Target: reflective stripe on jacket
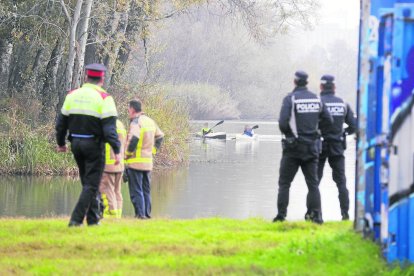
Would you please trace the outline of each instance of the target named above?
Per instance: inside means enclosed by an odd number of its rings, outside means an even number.
[[[105,148],[105,167],[104,171],[109,173],[122,172],[124,171],[124,155],[127,132],[123,124],[120,120],[116,120],[116,129],[118,136],[118,138],[121,144],[120,159],[121,157],[120,164],[114,166],[115,162],[115,154],[112,148],[109,143],[106,143]]]
[[[57,144],[62,147],[66,142],[67,133],[69,130],[70,137],[90,137],[94,137],[97,141],[109,143],[116,153],[120,153],[120,145],[116,131],[116,126],[117,110],[113,98],[100,87],[90,83],[86,83],[80,88],[72,91],[67,94],[56,124],[56,134]]]
[[[127,167],[133,169],[147,171],[151,171],[153,167],[153,151],[155,139],[163,137],[164,135],[157,125],[152,119],[145,115],[140,115],[139,117],[132,120],[130,124],[126,148],[127,150],[125,156]],[[138,143],[134,152],[128,152],[131,140],[134,136],[138,138]]]
[[[115,104],[113,99],[110,95],[106,93],[104,89],[96,85],[90,83],[86,83],[80,88],[69,92],[65,99],[64,103],[61,110],[62,114],[67,116],[72,115],[85,115],[92,116],[97,118],[102,119],[113,116],[117,117],[117,112]]]

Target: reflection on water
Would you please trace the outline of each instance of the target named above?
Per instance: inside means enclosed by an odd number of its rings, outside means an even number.
[[[153,209],[152,213],[154,217],[184,218],[209,217],[214,216],[235,218],[262,217],[270,220],[276,213],[276,204],[278,171],[281,155],[281,145],[279,141],[274,139],[256,141],[216,140],[193,140],[190,145],[191,153],[189,166],[171,171],[160,172],[153,175],[152,190]],[[51,178],[39,177],[3,177],[0,181],[0,216],[20,216],[37,217],[55,215],[69,215],[77,200],[81,189],[79,180],[56,177]],[[340,211],[336,185],[331,179],[330,166],[326,166],[324,178],[321,184],[323,215],[325,220],[340,220]],[[305,202],[307,190],[302,173],[299,172],[292,184],[288,216],[289,220],[302,220],[305,212]],[[352,143],[347,151],[346,168],[351,204],[350,213],[353,217],[354,179],[354,151]],[[259,123],[260,127],[256,133],[264,135],[278,135],[277,125],[273,123]],[[124,214],[128,216],[133,216],[133,209],[129,197],[127,184],[123,184]],[[237,129],[243,129],[245,122],[225,122],[219,131],[226,131],[226,127],[235,134]]]
[[[80,182],[76,179],[60,177],[7,177],[1,179],[0,186],[0,216],[25,216],[32,217],[55,216],[69,216],[77,201],[81,190]],[[175,195],[176,191],[181,190],[187,176],[187,170],[180,170],[172,174],[157,174],[154,178],[152,187],[152,195],[156,203],[153,207],[153,212],[154,216],[164,216],[168,210],[169,206],[175,201]],[[133,209],[129,199],[128,187],[126,183],[123,183],[122,192],[124,199],[124,205],[123,212],[128,216],[134,215]]]

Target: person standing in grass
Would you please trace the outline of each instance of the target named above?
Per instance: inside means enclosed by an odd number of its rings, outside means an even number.
[[[163,141],[164,134],[153,120],[144,114],[142,107],[142,101],[135,99],[129,102],[128,112],[130,123],[127,139],[125,158],[125,162],[127,167],[127,172],[130,196],[135,212],[135,217],[139,219],[147,219],[151,218],[151,202],[150,189],[151,173],[153,166],[153,156],[160,147]]]
[[[122,214],[123,197],[121,191],[122,181],[122,177],[124,170],[124,152],[126,140],[126,130],[124,126],[120,120],[116,120],[116,125],[118,136],[119,141],[121,144],[120,158],[121,160],[119,164],[115,165],[115,154],[109,143],[106,143],[105,148],[105,166],[104,171],[99,188],[103,202],[104,207],[103,214],[103,218],[110,218],[112,217],[121,218]]]
[[[114,152],[114,164],[117,165],[120,161],[120,149],[121,147],[116,130],[117,111],[113,98],[101,87],[103,86],[106,68],[103,64],[90,64],[85,67],[86,71],[86,79],[82,87],[69,92],[66,97],[56,124],[57,152],[67,152],[66,140],[67,134],[71,145],[71,149],[79,169],[79,174],[82,185],[82,191],[70,218],[69,227],[78,226],[82,226],[85,215],[88,225],[98,225],[100,218],[100,202],[99,187],[105,163],[105,157],[104,148],[105,142],[109,143]]]
[[[321,201],[319,187],[319,182],[317,173],[318,167],[318,161],[320,150],[320,140],[318,131],[319,121],[325,121],[328,125],[333,123],[333,119],[326,107],[316,95],[307,89],[308,79],[308,74],[303,71],[296,71],[294,81],[295,89],[284,98],[280,112],[279,123],[280,130],[285,137],[282,141],[283,152],[279,172],[279,182],[277,203],[278,213],[272,222],[285,221],[287,214],[287,209],[289,202],[289,192],[291,184],[300,166],[301,167],[308,189],[307,202],[307,207],[310,213],[310,220],[319,224],[323,223],[321,208]]]
[[[327,160],[332,170],[332,177],[338,188],[340,205],[342,220],[349,220],[349,193],[346,186],[345,165],[345,161],[344,152],[346,148],[346,135],[353,134],[356,130],[356,121],[352,110],[349,105],[344,102],[341,98],[335,95],[335,78],[331,75],[323,75],[321,78],[321,93],[320,93],[322,102],[326,105],[334,120],[334,124],[332,125],[321,122],[320,128],[323,139],[322,146],[322,152],[319,158],[318,173],[319,183],[323,176],[323,168]],[[348,127],[344,130],[344,123],[346,123]]]

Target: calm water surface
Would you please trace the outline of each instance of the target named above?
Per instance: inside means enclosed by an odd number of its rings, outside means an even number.
[[[281,157],[281,144],[277,124],[273,122],[247,122],[251,124],[259,124],[260,128],[255,131],[259,135],[259,141],[252,142],[230,140],[237,132],[241,132],[246,122],[227,122],[214,129],[230,133],[227,141],[205,141],[193,139],[190,144],[191,152],[189,166],[169,171],[154,173],[152,184],[153,216],[169,218],[225,217],[241,219],[251,217],[261,217],[269,220],[276,215],[276,206],[278,171]],[[0,217],[15,216],[36,217],[55,216],[69,216],[78,198],[81,188],[79,180],[59,177],[48,178],[42,177],[0,177]],[[340,213],[337,188],[331,177],[331,170],[327,164],[321,186],[323,216],[325,220],[340,220]],[[302,220],[306,210],[305,205],[307,190],[303,175],[300,171],[292,184],[288,212],[288,220]],[[350,140],[346,154],[346,168],[351,205],[350,214],[353,218],[354,202],[354,143]],[[124,215],[133,216],[133,210],[129,197],[127,184],[123,184]],[[198,130],[202,122],[193,122],[194,129]],[[211,127],[216,122],[210,122]]]

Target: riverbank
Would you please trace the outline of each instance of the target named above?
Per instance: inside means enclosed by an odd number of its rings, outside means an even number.
[[[78,175],[78,170],[71,153],[57,153],[54,124],[55,111],[51,111],[45,116],[37,101],[32,100],[29,104],[22,99],[13,98],[0,101],[0,108],[4,111],[0,116],[0,175]],[[144,107],[147,114],[156,121],[165,134],[164,144],[154,159],[155,169],[174,167],[187,161],[189,153],[187,139],[189,135],[189,119],[187,109],[175,101],[167,98],[161,91],[156,94],[147,95],[143,92],[139,92],[144,102]],[[120,119],[128,128],[128,122],[125,105],[138,92],[132,90],[127,93],[123,92],[122,96],[115,97],[117,103],[126,103],[118,106]]]
[[[68,274],[72,275],[85,274],[124,274],[191,275],[222,274],[245,275],[255,274],[268,275],[413,275],[414,267],[403,270],[397,268],[389,269],[380,255],[380,248],[353,231],[351,222],[331,222],[320,226],[305,222],[277,223],[276,225],[260,219],[236,220],[215,218],[191,220],[174,220],[158,219],[142,221],[130,219],[123,219],[119,221],[104,220],[100,227],[67,228],[67,218],[58,219],[0,219],[0,274]]]

